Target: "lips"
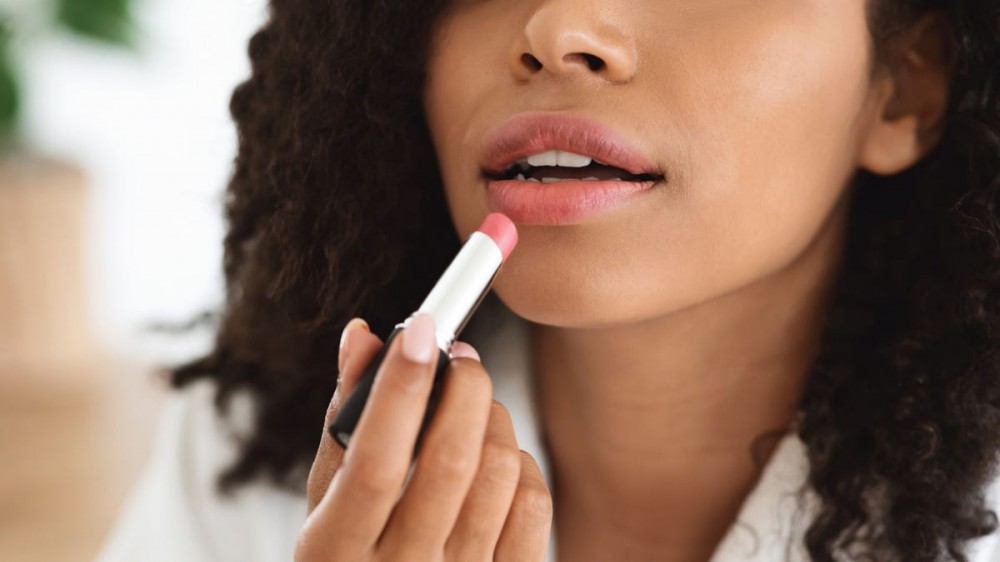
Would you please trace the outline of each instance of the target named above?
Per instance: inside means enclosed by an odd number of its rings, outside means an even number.
[[[649,158],[611,127],[590,119],[564,114],[536,112],[519,114],[506,121],[487,135],[482,146],[481,174],[485,181],[487,205],[492,211],[503,213],[516,223],[543,225],[568,225],[588,222],[619,209],[624,213],[626,207],[636,208],[652,192],[655,185],[664,180],[665,174]],[[551,151],[567,152],[588,157],[593,161],[585,168],[541,166],[521,174],[517,161]],[[536,172],[543,175],[540,180],[535,177]]]
[[[491,179],[503,174],[518,160],[551,150],[560,150],[586,156],[610,166],[620,168],[634,176],[651,176],[656,179],[662,179],[663,173],[654,163],[626,139],[611,128],[599,122],[581,117],[562,114],[542,113],[522,113],[508,120],[487,135],[482,147],[482,158],[480,165],[484,177]]]
[[[492,211],[502,213],[515,223],[542,225],[567,225],[587,222],[621,208],[639,206],[645,195],[652,193],[653,181],[640,182],[624,181],[564,181],[548,184],[511,180],[489,181],[486,192],[488,208]]]

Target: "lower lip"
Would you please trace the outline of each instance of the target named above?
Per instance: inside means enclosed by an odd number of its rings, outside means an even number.
[[[656,182],[600,181],[562,181],[545,184],[520,180],[489,180],[486,187],[489,207],[492,211],[503,213],[516,223],[546,225],[563,225],[577,223],[627,205],[634,197],[650,190]]]

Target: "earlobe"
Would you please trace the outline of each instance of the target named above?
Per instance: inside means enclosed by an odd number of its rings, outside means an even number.
[[[902,171],[911,166],[921,158],[922,154],[918,141],[920,124],[917,115],[911,114],[893,115],[890,99],[895,97],[895,84],[889,79],[884,79],[879,92],[872,92],[877,97],[874,103],[876,115],[869,125],[861,144],[858,164],[862,168],[876,175],[893,175]]]
[[[940,16],[926,15],[904,36],[895,55],[882,63],[884,67],[872,85],[873,116],[860,142],[858,166],[876,175],[895,175],[914,165],[937,145],[940,141],[947,104],[950,70],[949,29]]]
[[[918,135],[915,131],[919,126],[918,119],[911,115],[891,121],[881,121],[875,124],[869,132],[864,144],[859,162],[859,166],[876,175],[893,175],[901,172],[916,163],[925,153],[918,141]]]

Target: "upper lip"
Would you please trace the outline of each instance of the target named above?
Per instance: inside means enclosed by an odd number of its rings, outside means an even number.
[[[615,130],[603,123],[582,117],[563,114],[539,113],[522,113],[510,118],[486,136],[482,149],[481,168],[486,175],[501,175],[515,162],[528,156],[552,150],[560,150],[587,156],[611,166],[620,168],[634,175],[663,176],[662,171],[648,158]]]

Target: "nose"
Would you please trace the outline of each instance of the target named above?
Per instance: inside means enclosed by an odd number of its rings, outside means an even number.
[[[531,16],[508,58],[512,73],[519,81],[525,81],[536,75],[547,72],[558,77],[582,76],[587,77],[595,76],[612,83],[629,82],[636,74],[638,65],[636,47],[623,26],[612,21],[614,9],[607,9],[607,3],[597,0],[551,0],[542,4]]]

